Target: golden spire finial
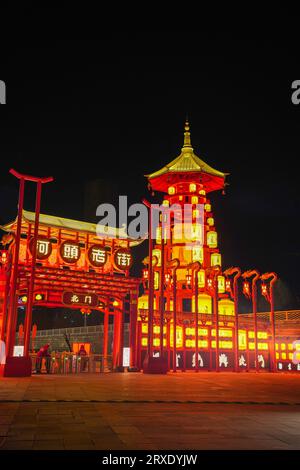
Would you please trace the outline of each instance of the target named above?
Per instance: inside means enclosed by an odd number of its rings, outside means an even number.
[[[185,123],[185,125],[184,130],[185,128],[184,137],[184,144],[183,148],[192,148],[191,143],[190,128],[188,118],[187,116]]]

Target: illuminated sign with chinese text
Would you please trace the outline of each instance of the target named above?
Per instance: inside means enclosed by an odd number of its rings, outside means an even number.
[[[43,260],[48,258],[51,254],[52,250],[52,245],[50,240],[46,238],[41,238],[40,236],[37,240],[36,258],[39,260]],[[29,244],[29,248],[32,255],[33,248],[33,245],[34,239],[32,238]]]
[[[66,305],[75,305],[82,306],[97,307],[99,303],[98,301],[98,297],[96,294],[92,293],[80,293],[69,291],[64,291],[63,294],[62,299],[62,303]]]
[[[107,260],[107,252],[103,246],[94,244],[90,247],[88,251],[88,259],[90,264],[95,267],[103,267]]]
[[[75,263],[79,260],[80,256],[80,247],[78,243],[71,241],[66,241],[61,244],[60,249],[60,255],[64,262],[68,263],[70,264]]]
[[[130,268],[133,262],[133,258],[131,253],[129,249],[124,248],[120,248],[115,251],[114,256],[114,264],[117,269],[122,270],[126,270]]]

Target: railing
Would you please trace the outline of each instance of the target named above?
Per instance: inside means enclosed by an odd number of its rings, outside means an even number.
[[[57,353],[53,354],[49,357],[38,358],[36,353],[31,355],[32,363],[32,371],[38,373],[65,374],[94,373],[112,372],[112,356],[110,355],[105,358],[103,355],[97,354],[92,354],[88,356],[79,356],[72,353],[64,352],[62,353]]]

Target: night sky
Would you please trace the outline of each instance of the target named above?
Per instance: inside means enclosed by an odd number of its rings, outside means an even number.
[[[25,173],[54,177],[55,181],[43,189],[42,212],[87,221],[87,204],[115,201],[118,194],[127,194],[130,202],[139,202],[145,196],[150,197],[144,175],[158,169],[179,155],[183,140],[183,125],[187,113],[190,119],[192,142],[195,153],[214,168],[230,173],[226,195],[216,194],[211,196],[224,267],[238,265],[245,269],[255,267],[262,272],[273,270],[280,275],[281,308],[299,308],[300,288],[299,207],[300,107],[291,103],[291,82],[300,78],[299,55],[295,43],[283,43],[279,37],[249,38],[245,40],[223,37],[189,36],[190,47],[177,35],[151,33],[129,37],[124,34],[116,41],[55,41],[31,43],[25,39],[5,51],[1,61],[0,78],[7,84],[7,106],[0,106],[0,223],[5,223],[16,216],[17,183],[8,172],[11,167]],[[102,200],[91,202],[87,195],[89,184],[96,179],[100,180]],[[140,261],[146,253],[147,248],[145,243],[135,254],[137,261],[134,273],[140,274]],[[33,210],[33,187],[28,186],[25,208]]]

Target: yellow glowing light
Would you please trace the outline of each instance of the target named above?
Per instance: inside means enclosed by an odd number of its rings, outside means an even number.
[[[211,266],[217,266],[217,265],[221,266],[221,254],[219,253],[212,253],[211,256]]]
[[[279,359],[279,354],[280,353],[276,352],[276,359]]]
[[[147,332],[148,334],[148,324],[146,323],[142,323],[142,333],[146,334]]]
[[[264,343],[258,342],[257,346],[259,350],[268,350],[268,343]]]
[[[207,223],[209,226],[213,226],[214,224],[214,218],[210,217],[208,218],[207,219]]]
[[[263,332],[259,331],[257,335],[258,339],[267,339],[268,337],[268,336],[267,332]]]
[[[205,211],[210,212],[211,212],[211,204],[208,203],[204,205],[204,207]]]
[[[252,338],[251,339],[255,338],[255,336],[254,331],[249,331],[248,334],[248,338]]]
[[[293,353],[288,353],[288,356],[291,361],[293,358]]]
[[[205,294],[199,294],[198,297],[198,312],[200,313],[211,314],[212,312],[212,299],[209,295]],[[192,310],[195,311],[195,296],[193,296],[192,299]]]
[[[191,199],[191,203],[194,204],[198,204],[198,197],[196,196],[192,196]]]
[[[208,336],[208,329],[204,328],[206,329],[201,328],[199,329],[198,330],[198,335],[201,336]]]
[[[147,338],[144,337],[144,339],[143,337],[141,341],[142,345],[143,346],[147,346],[148,342]]]
[[[219,314],[225,316],[233,316],[234,314],[234,303],[232,300],[228,299],[222,299],[218,302],[218,306]]]
[[[159,272],[155,271],[154,274],[154,289],[156,290],[160,289],[159,288],[160,277]]]
[[[225,293],[225,277],[221,275],[220,274],[217,278],[218,282],[218,292],[221,293]]]
[[[275,349],[278,350],[279,348],[279,346],[277,342],[275,345]]]
[[[218,243],[217,238],[217,232],[215,231],[208,231],[207,234],[207,245],[211,248],[217,248]]]
[[[198,287],[202,288],[205,287],[205,271],[206,270],[203,269],[199,270],[198,275]]]
[[[202,190],[199,191],[199,194],[203,196],[204,196],[206,195],[206,191],[202,189]]]
[[[195,218],[199,217],[199,210],[198,209],[194,209],[193,212],[193,218]]]
[[[170,204],[169,200],[164,200],[162,204],[164,205],[162,206],[167,206],[167,208]]]
[[[113,302],[113,306],[115,307],[119,306],[119,301],[115,300]]]
[[[287,356],[285,352],[284,351],[281,355],[281,358],[285,360]]]
[[[175,193],[175,187],[173,186],[169,186],[168,189],[168,194],[170,195],[174,195]]]
[[[43,299],[43,295],[41,294],[36,294],[35,296],[35,300],[39,301]]]
[[[250,350],[254,350],[255,348],[255,343],[253,342],[251,343],[249,343],[249,348]]]
[[[182,327],[177,325],[176,330],[176,347],[179,348],[183,347],[183,329]],[[172,349],[173,345],[173,324],[171,324],[170,327],[170,346]]]
[[[196,190],[196,184],[192,183],[189,185],[189,191],[191,192],[195,192]]]
[[[202,263],[204,258],[203,251],[203,247],[195,246],[193,246],[192,251],[192,257],[193,261],[198,261]]]
[[[285,343],[281,343],[281,350],[286,350],[286,344]]]
[[[291,343],[288,344],[288,349],[291,350],[293,350],[293,344]]]
[[[153,346],[160,346],[160,339],[158,338],[154,338],[153,341]],[[163,345],[166,346],[166,339],[163,340]]]
[[[25,295],[21,297],[21,299],[22,303],[27,303],[28,297],[27,299],[27,295],[26,297]]]

